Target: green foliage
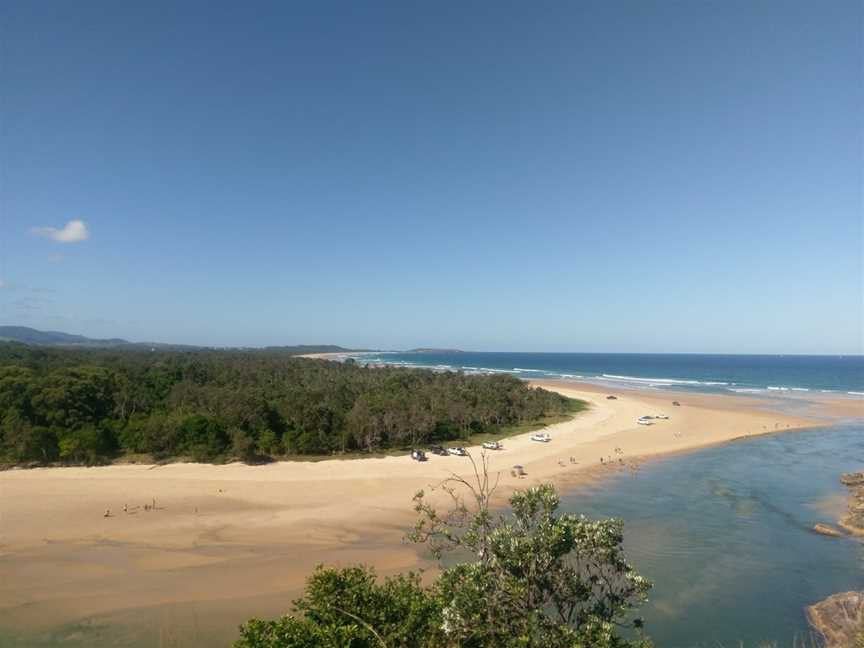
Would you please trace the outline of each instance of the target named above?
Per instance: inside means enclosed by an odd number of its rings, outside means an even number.
[[[305,596],[295,602],[295,615],[272,621],[251,620],[241,628],[241,639],[235,644],[236,648],[262,648],[301,647],[340,648],[344,646],[355,648],[370,648],[382,646],[427,647],[443,645],[439,602],[434,594],[421,586],[419,575],[412,573],[387,579],[381,584],[377,583],[374,571],[361,567],[338,569],[325,569],[319,566],[307,582]]]
[[[358,647],[367,645],[360,634],[361,628],[357,624],[347,623],[336,626],[321,626],[316,623],[291,617],[285,617],[277,621],[252,619],[241,627],[241,639],[234,644],[236,648],[279,648],[283,647],[302,648],[329,648]]]
[[[258,456],[255,441],[251,434],[246,431],[239,428],[235,428],[230,431],[229,435],[231,440],[231,455],[240,460],[249,463],[255,461]]]
[[[629,612],[643,601],[650,586],[625,560],[622,550],[622,524],[615,520],[590,521],[583,516],[557,514],[559,499],[554,487],[542,486],[515,493],[510,500],[512,515],[490,514],[488,503],[493,490],[483,463],[483,475],[478,472],[476,485],[460,479],[444,488],[454,497],[457,506],[441,515],[418,494],[420,518],[412,540],[431,543],[437,555],[450,549],[473,559],[442,570],[440,577],[425,589],[415,573],[376,582],[374,572],[364,568],[330,569],[318,568],[308,581],[304,597],[295,602],[294,614],[275,621],[253,620],[242,626],[237,648],[361,647],[486,648],[648,648],[651,644],[643,639],[627,640],[617,633]],[[474,504],[470,509],[460,497],[467,487]]]
[[[184,419],[180,425],[179,432],[182,448],[198,461],[206,461],[214,459],[222,455],[228,447],[229,440],[223,425],[217,420],[198,414],[194,414]]]
[[[32,425],[28,420],[24,418],[20,410],[12,408],[7,410],[0,426],[0,434],[3,440],[3,449],[7,459],[15,463],[32,462],[50,462],[59,458],[58,439],[52,431],[45,427]]]
[[[72,463],[95,464],[100,463],[104,457],[111,455],[114,449],[115,439],[108,430],[89,425],[82,428],[64,433],[59,440],[59,458],[64,461]]]
[[[350,452],[372,452],[471,437],[476,432],[496,433],[503,426],[516,426],[569,413],[574,403],[560,395],[532,387],[511,376],[475,376],[398,368],[370,368],[294,357],[278,350],[250,351],[141,351],[44,349],[0,342],[0,462],[97,463],[121,454],[151,453],[155,458],[190,457],[199,461],[221,461],[232,457],[252,461],[289,454],[322,455]]]
[[[415,499],[420,518],[411,537],[414,541],[428,543],[436,556],[452,550],[473,555],[476,560],[445,570],[436,586],[443,601],[442,613],[446,635],[460,646],[541,646],[558,647],[589,646],[603,648],[639,645],[628,642],[615,633],[629,612],[644,600],[651,585],[630,566],[623,555],[623,526],[619,520],[592,521],[583,516],[557,513],[560,497],[550,484],[518,491],[510,498],[511,515],[492,514],[487,506],[495,486],[490,486],[484,463],[482,475],[478,470],[476,483],[456,477],[457,487],[444,486],[456,504],[452,510],[441,516],[419,492]],[[474,502],[473,510],[466,506],[461,496],[467,491]]]

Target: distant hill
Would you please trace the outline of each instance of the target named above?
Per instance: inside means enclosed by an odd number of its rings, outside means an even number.
[[[94,339],[83,336],[54,331],[43,331],[21,326],[0,326],[0,340],[19,342],[24,344],[50,346],[60,345],[65,346],[98,346],[102,347],[128,345],[133,343],[119,338],[103,339]]]
[[[165,351],[184,351],[205,350],[212,347],[148,342],[132,342],[120,338],[98,339],[56,331],[44,331],[22,326],[0,326],[0,342],[15,342],[35,346],[68,347],[103,349],[107,348],[116,349],[142,350],[157,349]],[[264,350],[283,352],[291,355],[347,352],[353,350],[335,345],[296,345],[294,346],[278,346],[268,347]]]

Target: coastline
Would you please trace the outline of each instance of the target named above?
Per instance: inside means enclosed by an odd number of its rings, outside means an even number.
[[[15,470],[0,474],[0,535],[0,570],[7,575],[0,587],[0,627],[43,627],[124,611],[194,605],[200,616],[226,610],[217,621],[227,632],[248,616],[284,614],[316,563],[347,564],[365,561],[384,575],[424,565],[415,548],[402,543],[403,534],[414,518],[410,500],[416,491],[439,483],[455,470],[464,475],[471,467],[465,458],[433,456],[422,465],[405,456],[380,458],[275,463],[260,466],[192,464],[133,465]],[[603,389],[595,385],[534,383],[590,402],[592,408],[570,420],[546,428],[553,440],[547,444],[531,442],[528,434],[505,439],[505,450],[490,454],[490,470],[501,473],[500,501],[514,489],[549,480],[564,489],[652,458],[695,450],[744,437],[782,432],[825,424],[821,419],[778,413],[762,401],[741,397]],[[663,413],[671,418],[651,426],[636,425],[636,417]],[[155,497],[158,510],[123,513],[123,505],[140,506]],[[511,466],[523,464],[528,476],[520,480],[509,475]],[[247,611],[241,601],[255,602]],[[113,517],[103,518],[106,507]]]
[[[681,390],[676,387],[690,382],[699,384],[698,380],[683,380],[663,378],[653,379],[619,375],[620,381],[610,381],[615,376],[593,377],[568,375],[533,377],[524,372],[542,371],[533,369],[516,370],[509,372],[503,369],[489,369],[488,372],[502,372],[539,386],[557,385],[565,389],[575,389],[600,393],[626,392],[649,396],[659,394],[671,394],[689,398],[703,395],[722,396],[725,402],[738,402],[748,407],[757,403],[766,404],[771,408],[804,408],[817,417],[825,415],[838,419],[864,417],[864,393],[856,391],[830,390],[794,387],[735,388],[736,383],[702,381],[703,386],[724,386],[730,389],[717,392]],[[398,352],[344,352],[332,352],[310,353],[297,356],[301,358],[338,361],[359,356]],[[404,368],[432,368],[424,365],[418,366],[395,364]],[[379,362],[372,366],[390,366]],[[450,366],[450,370],[457,371],[460,367]],[[662,384],[662,389],[654,388]]]

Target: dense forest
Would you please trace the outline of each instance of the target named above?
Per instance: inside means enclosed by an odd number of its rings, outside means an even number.
[[[35,347],[12,343],[0,343],[0,461],[7,463],[100,463],[125,455],[150,455],[156,459],[187,457],[197,461],[258,460],[282,456],[374,451],[468,438],[473,433],[498,431],[503,427],[572,411],[575,402],[505,375],[479,376],[400,368],[374,368],[295,357],[279,350],[241,351],[155,351],[77,350]]]

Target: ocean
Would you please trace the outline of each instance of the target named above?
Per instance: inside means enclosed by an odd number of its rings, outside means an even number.
[[[683,390],[717,393],[762,394],[804,394],[811,392],[864,397],[864,355],[841,356],[668,354],[549,353],[485,352],[368,352],[346,355],[361,363],[386,364],[483,374],[507,373],[528,379],[551,379],[580,381],[612,386]]]

